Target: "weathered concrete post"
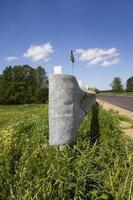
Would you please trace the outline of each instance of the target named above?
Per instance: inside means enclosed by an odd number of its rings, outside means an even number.
[[[85,91],[80,88],[76,79],[74,76],[68,75],[57,74],[55,75],[51,75],[49,78],[49,144],[52,145],[60,145],[67,144],[72,142],[76,139],[77,131],[79,127],[81,122],[86,114],[90,109],[96,98],[95,93],[89,93]]]

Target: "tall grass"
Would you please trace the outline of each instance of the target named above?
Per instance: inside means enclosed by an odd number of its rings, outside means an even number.
[[[115,113],[113,111],[107,112],[101,108],[99,112],[100,136],[100,143],[91,144],[90,139],[91,115],[88,115],[83,122],[79,130],[77,141],[74,145],[67,145],[61,152],[58,147],[48,146],[48,122],[47,105],[40,105],[21,110],[13,122],[12,119],[4,128],[2,124],[0,135],[0,200],[51,200],[67,200],[71,199],[76,200],[86,199],[90,200],[94,200],[98,199],[103,200],[133,200],[133,142],[124,137],[119,126],[119,116]],[[14,107],[15,113],[17,109]]]

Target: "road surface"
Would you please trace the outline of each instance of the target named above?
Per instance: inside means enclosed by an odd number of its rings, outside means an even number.
[[[115,105],[119,107],[121,107],[132,112],[133,112],[133,97],[118,96],[102,96],[98,95],[97,98],[97,99],[105,101],[111,104]]]

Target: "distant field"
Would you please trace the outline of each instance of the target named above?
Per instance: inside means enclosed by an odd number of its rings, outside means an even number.
[[[47,105],[39,105],[4,106],[0,106],[0,200],[17,200],[46,200],[87,200],[85,199],[94,200],[98,199],[105,200],[132,200],[133,194],[133,141],[129,140],[125,138],[119,125],[120,117],[118,114],[112,111],[107,112],[100,107],[99,112],[99,124],[95,119],[94,118],[92,130],[92,115],[90,114],[85,118],[79,130],[77,141],[74,145],[67,145],[61,152],[58,147],[50,147],[48,144],[48,109]],[[91,140],[94,134],[96,137],[94,125],[97,127],[98,123],[100,127],[100,139],[99,143],[92,143]]]

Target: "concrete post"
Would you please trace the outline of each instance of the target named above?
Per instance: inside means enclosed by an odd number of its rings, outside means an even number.
[[[57,74],[55,75],[51,75],[49,78],[49,144],[52,145],[59,145],[68,144],[72,142],[76,139],[77,131],[82,121],[86,114],[90,109],[96,98],[95,93],[89,93],[85,91],[80,88],[76,79],[74,76],[68,75]]]

